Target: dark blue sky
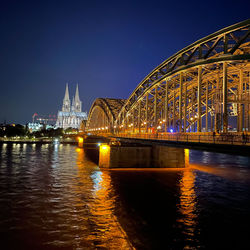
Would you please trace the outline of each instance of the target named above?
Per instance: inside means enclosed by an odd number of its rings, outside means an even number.
[[[1,32],[0,45],[0,124],[5,118],[7,122],[25,123],[31,121],[33,113],[44,114],[56,114],[61,107],[65,89],[65,84],[69,81],[70,97],[74,94],[76,81],[79,83],[80,97],[83,103],[83,110],[88,111],[94,99],[100,97],[127,98],[140,81],[153,69],[163,61],[184,47],[207,35],[225,27],[249,18],[250,8],[250,1],[239,0],[232,3],[228,1],[115,1],[73,1],[44,1],[24,1],[2,0],[0,10],[0,28]]]

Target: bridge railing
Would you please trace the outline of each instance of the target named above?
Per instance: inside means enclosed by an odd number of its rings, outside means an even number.
[[[140,134],[119,133],[119,134],[114,135],[118,137],[131,138],[141,139],[160,140],[171,141],[180,142],[184,142],[191,143],[189,142],[204,143],[224,144],[239,145],[246,145],[250,146],[250,134],[245,133],[241,134],[240,133],[234,134],[233,133],[229,134],[223,134],[203,133],[205,134],[199,133],[201,134],[193,133],[170,133]]]

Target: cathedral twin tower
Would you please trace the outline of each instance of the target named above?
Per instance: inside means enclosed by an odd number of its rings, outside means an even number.
[[[73,111],[77,112],[81,112],[81,104],[82,106],[79,96],[78,84],[77,83],[75,97],[73,97],[72,104],[71,106],[70,103],[71,105],[70,101],[68,88],[68,84],[66,84],[66,88],[65,95],[63,100],[63,104],[62,111],[65,112],[69,112]]]
[[[87,115],[86,112],[82,112],[82,102],[80,101],[79,94],[78,85],[77,83],[75,95],[72,100],[72,104],[69,97],[68,83],[66,86],[65,97],[64,95],[62,110],[58,112],[58,115],[56,125],[58,127],[65,128],[63,129],[70,128],[75,128],[79,129],[80,126],[82,121],[87,119]]]

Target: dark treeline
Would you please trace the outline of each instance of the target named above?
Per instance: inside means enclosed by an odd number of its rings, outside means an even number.
[[[31,132],[30,132],[27,126],[19,125],[21,124],[18,124],[14,125],[7,125],[0,127],[0,137],[14,137],[18,136],[22,137],[26,136],[31,137],[35,136],[36,138],[43,137],[54,137],[61,136],[65,133],[64,132],[62,128],[53,129],[55,128],[43,129],[39,131]]]

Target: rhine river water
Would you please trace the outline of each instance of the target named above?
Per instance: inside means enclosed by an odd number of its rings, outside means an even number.
[[[183,169],[166,169],[148,170],[144,169],[102,170],[87,158],[84,150],[71,145],[13,144],[1,143],[0,148],[0,239],[1,249],[249,249],[250,215],[250,158],[242,156],[222,154],[195,150],[185,150],[185,155],[189,155],[189,161]]]

